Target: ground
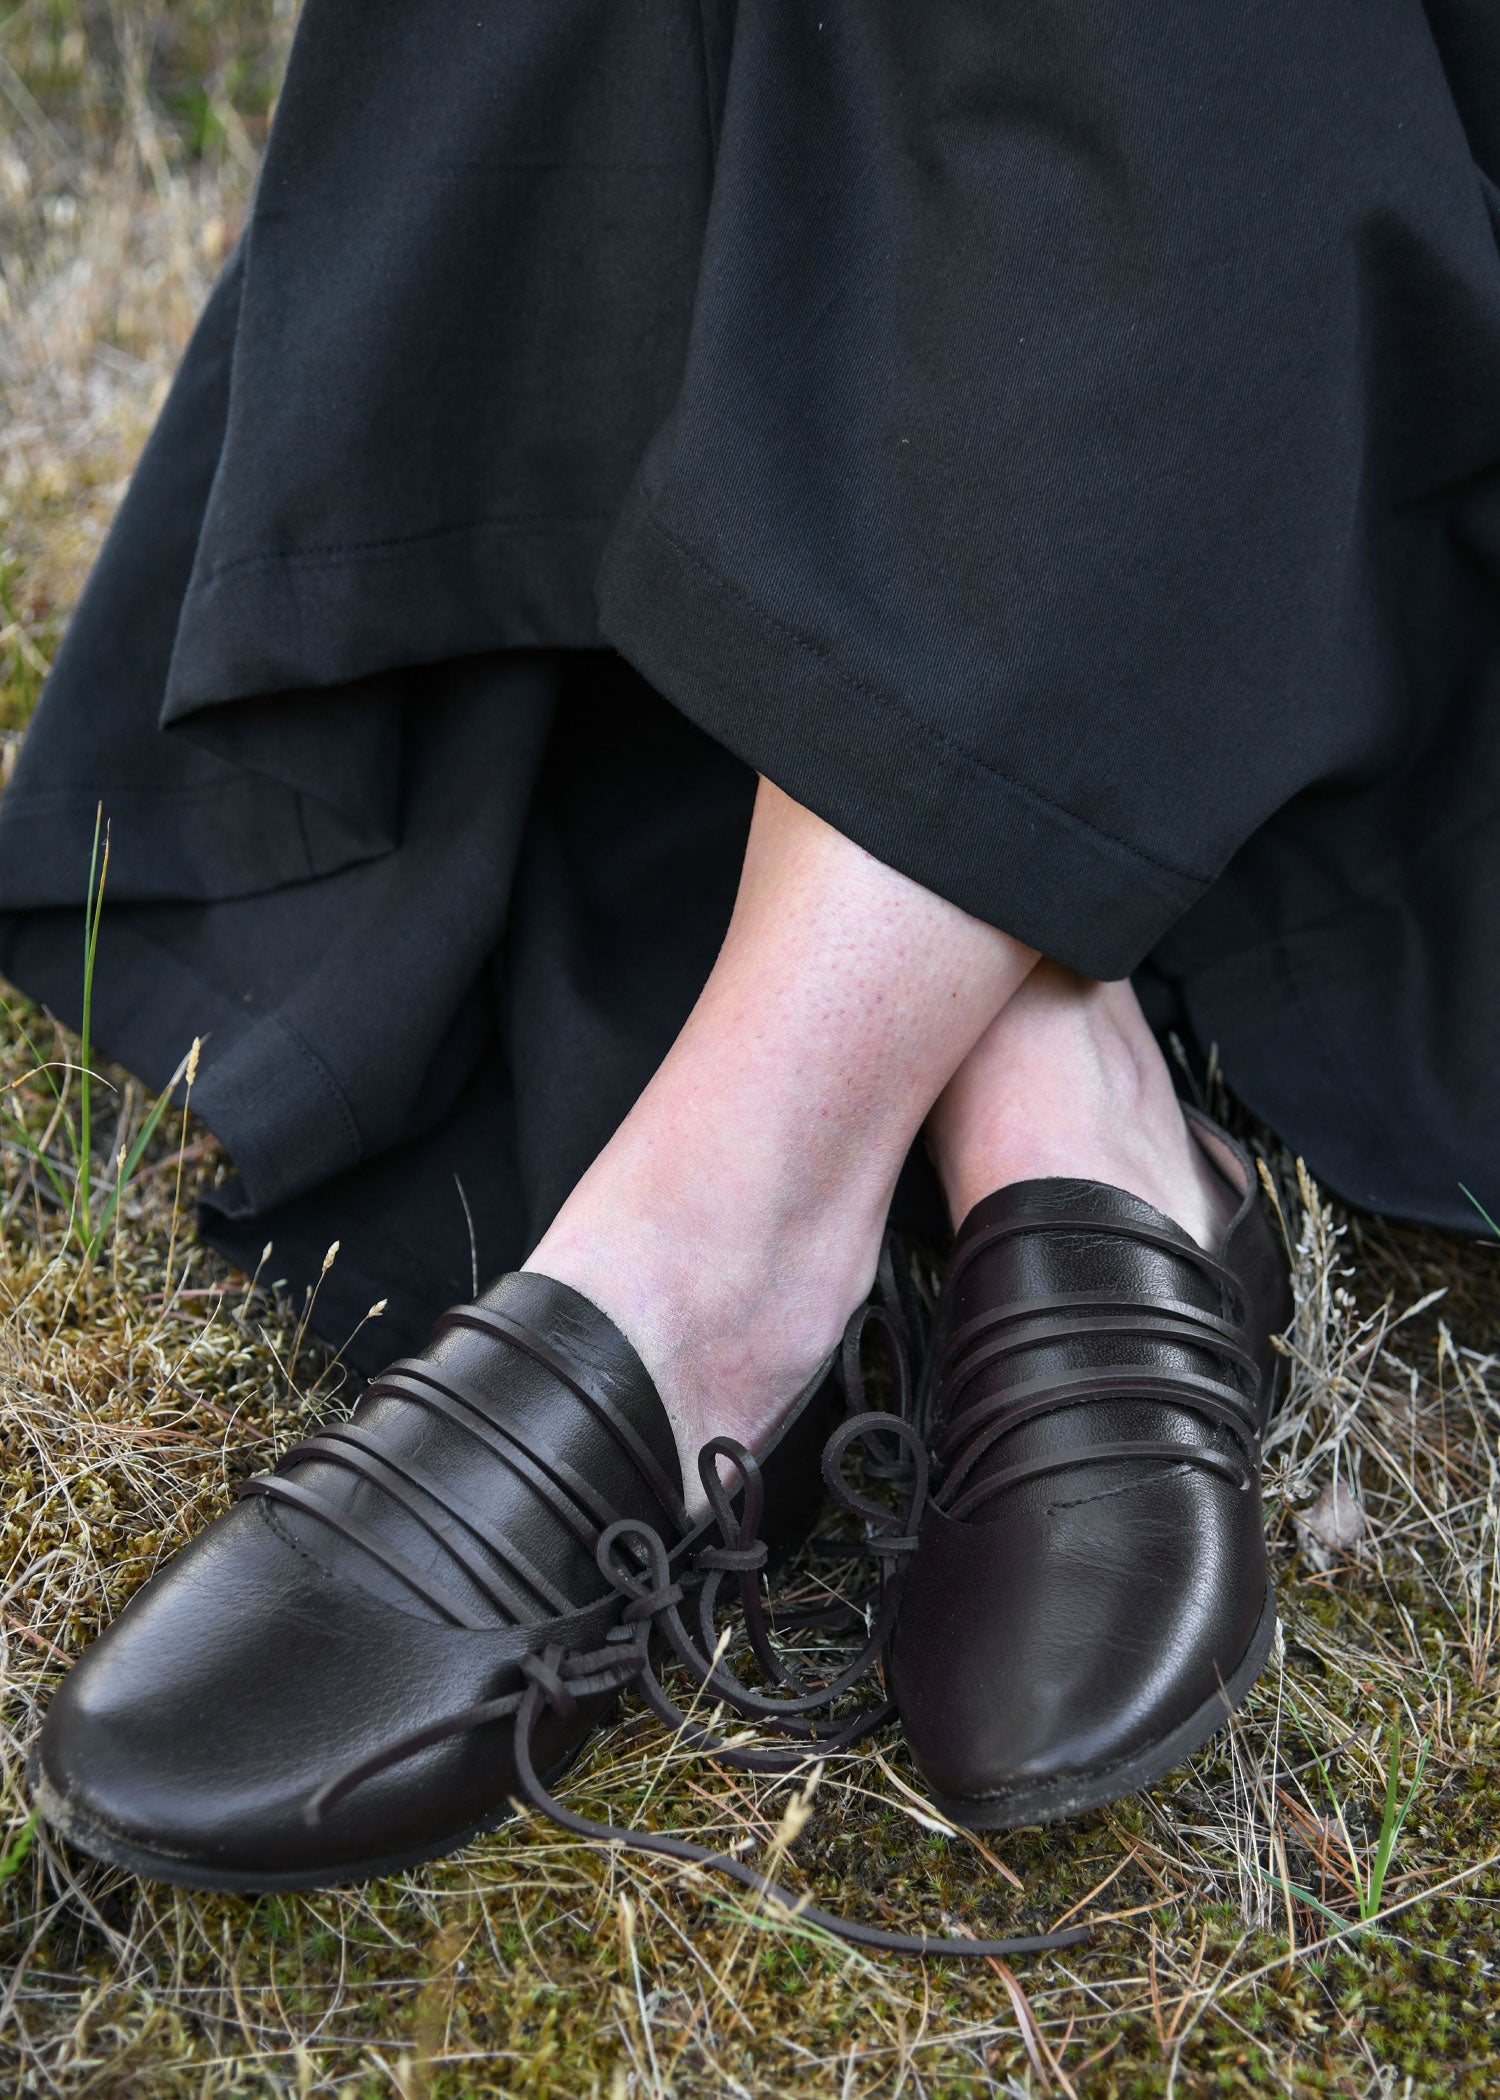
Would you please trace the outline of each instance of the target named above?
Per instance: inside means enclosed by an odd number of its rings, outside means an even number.
[[[861,1958],[664,1864],[605,1855],[534,1822],[516,1824],[444,1864],[357,1892],[254,1900],[195,1897],[137,1883],[58,1849],[30,1823],[23,1759],[59,1671],[140,1582],[314,1415],[349,1399],[336,1359],[307,1340],[302,1309],[233,1274],[193,1243],[191,1196],[225,1167],[208,1134],[174,1109],[154,1127],[115,1202],[116,1162],[151,1114],[139,1089],[14,996],[0,1014],[0,1659],[0,2060],[8,2091],[66,2096],[361,2095],[1157,2095],[1491,2095],[1500,2089],[1500,1247],[1342,1214],[1273,1146],[1265,1150],[1298,1271],[1291,1394],[1271,1441],[1265,1491],[1285,1638],[1233,1730],[1149,1795],[1059,1829],[973,1840],[932,1814],[894,1733],[827,1769],[787,1868],[825,1904],[895,1925],[1004,1932],[1093,1919],[1090,1948],[998,1967]],[[286,0],[28,0],[0,14],[0,726],[7,760],[199,305],[242,219],[291,21]],[[774,1841],[790,1788],[736,1777],[672,1749],[648,1716],[626,1709],[568,1783],[576,1806],[674,1829]]]

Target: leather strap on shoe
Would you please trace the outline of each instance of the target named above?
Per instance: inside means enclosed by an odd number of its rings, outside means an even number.
[[[1191,1302],[1108,1290],[1064,1292],[1012,1300],[968,1320],[953,1333],[944,1350],[935,1384],[941,1425],[934,1451],[943,1476],[933,1502],[951,1518],[963,1519],[999,1494],[1027,1480],[1070,1469],[1123,1460],[1197,1465],[1249,1493],[1257,1483],[1263,1415],[1260,1371],[1243,1329],[1249,1312],[1237,1277],[1186,1237],[1129,1218],[1031,1211],[984,1227],[961,1246],[944,1288],[949,1291],[975,1259],[1008,1239],[1047,1233],[1119,1237],[1188,1264],[1211,1284],[1220,1309],[1215,1313]],[[1132,1397],[1171,1404],[1228,1433],[1230,1450],[1205,1440],[1092,1440],[975,1474],[996,1446],[1023,1424],[1091,1403]],[[1110,1363],[1074,1372],[1045,1372],[961,1406],[962,1394],[984,1370],[1039,1346],[1114,1339],[1156,1344],[1206,1357],[1215,1370],[1194,1371],[1165,1362]]]
[[[434,1331],[437,1336],[454,1328],[469,1327],[518,1349],[548,1370],[594,1413],[654,1493],[665,1517],[678,1531],[688,1528],[685,1507],[662,1466],[602,1385],[585,1367],[497,1309],[476,1303],[453,1308],[439,1319]]]
[[[582,1702],[633,1687],[680,1742],[738,1768],[763,1773],[803,1773],[831,1753],[850,1748],[891,1717],[894,1708],[884,1696],[842,1712],[851,1694],[884,1658],[897,1607],[896,1571],[916,1545],[929,1478],[925,1445],[912,1419],[904,1307],[861,1307],[846,1330],[843,1359],[848,1415],[823,1448],[822,1475],[836,1502],[866,1525],[865,1547],[877,1570],[875,1586],[861,1602],[868,1614],[868,1634],[855,1658],[832,1676],[816,1682],[773,1645],[758,1585],[767,1550],[758,1532],[765,1496],[755,1456],[731,1438],[715,1438],[699,1454],[699,1470],[717,1539],[702,1546],[676,1574],[666,1539],[640,1518],[615,1520],[597,1538],[596,1565],[622,1601],[619,1619],[600,1647],[579,1654],[554,1643],[521,1659],[521,1686],[424,1727],[328,1780],[307,1803],[307,1818],[317,1823],[359,1786],[424,1750],[474,1730],[510,1721],[516,1769],[525,1801],[560,1827],[584,1838],[698,1866],[732,1880],[785,1914],[864,1948],[904,1955],[999,1959],[1081,1944],[1093,1936],[1086,1925],[1042,1934],[990,1940],[893,1932],[825,1911],[739,1859],[673,1836],[592,1821],[571,1811],[551,1793],[535,1769],[537,1726],[547,1709],[568,1719]],[[676,1704],[661,1682],[652,1651],[661,1640],[697,1685],[694,1705],[724,1706],[758,1727],[791,1739],[796,1749],[732,1743]],[[733,1583],[754,1661],[777,1692],[758,1691],[730,1668],[715,1623],[725,1583]],[[861,1362],[863,1340],[873,1328],[886,1346],[896,1403],[891,1410],[866,1405]],[[895,1510],[858,1491],[845,1477],[845,1464],[857,1446],[866,1451],[866,1474],[898,1491]],[[734,1465],[742,1495],[739,1510],[719,1474],[721,1459]]]
[[[238,1495],[263,1497],[296,1509],[359,1549],[451,1625],[479,1630],[498,1622],[518,1627],[540,1627],[579,1608],[503,1532],[409,1454],[356,1421],[324,1428],[286,1452],[273,1472],[240,1483]],[[429,1412],[462,1431],[523,1484],[541,1507],[592,1559],[604,1534],[622,1514],[559,1453],[531,1447],[515,1426],[501,1419],[490,1399],[461,1375],[413,1358],[396,1362],[366,1389],[365,1400],[393,1399]],[[642,1438],[591,1370],[493,1307],[456,1307],[439,1319],[436,1334],[467,1327],[539,1364],[584,1406],[609,1435],[675,1537],[687,1530],[681,1497]],[[434,1575],[419,1568],[377,1529],[319,1490],[289,1476],[311,1461],[334,1466],[379,1490],[441,1548],[441,1559],[491,1606],[492,1617],[479,1617]]]

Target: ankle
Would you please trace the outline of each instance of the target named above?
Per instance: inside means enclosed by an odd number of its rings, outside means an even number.
[[[923,1114],[992,1016],[1035,964],[1035,953],[880,863],[762,782],[733,920],[710,980],[663,1065],[527,1263],[579,1289],[611,1316],[638,1348],[691,1461],[703,1435],[724,1432],[754,1446],[837,1343],[846,1319],[869,1287],[894,1181]]]
[[[715,1173],[711,1160],[685,1173],[682,1155],[656,1156],[626,1130],[600,1158],[524,1265],[580,1290],[614,1321],[637,1349],[673,1423],[691,1501],[696,1494],[696,1452],[711,1435],[728,1434],[757,1449],[816,1371],[836,1349],[848,1317],[870,1289],[898,1159],[883,1180],[867,1171],[837,1184],[785,1175],[763,1189],[742,1158]]]
[[[1098,984],[1045,963],[987,1033],[945,1092],[927,1128],[956,1225],[986,1193],[1015,1182],[1055,1176],[1101,1181],[1130,1191],[1174,1219],[1204,1245],[1215,1244],[1234,1205],[1234,1193],[1194,1139],[1184,1119],[1169,1070],[1128,984]]]

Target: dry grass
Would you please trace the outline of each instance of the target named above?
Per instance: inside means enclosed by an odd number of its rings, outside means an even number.
[[[827,1771],[789,1868],[827,1904],[890,1922],[1015,1931],[1073,1914],[1101,1921],[1093,1948],[1008,1971],[868,1960],[752,1915],[734,1896],[665,1865],[603,1855],[534,1823],[513,1826],[442,1865],[356,1892],[248,1901],[153,1888],[27,1839],[24,1754],[60,1669],[135,1586],[338,1391],[338,1366],[296,1344],[298,1320],[192,1244],[184,1218],[194,1186],[223,1167],[201,1131],[162,1128],[102,1261],[87,1271],[68,1250],[65,1213],[10,1143],[0,1187],[0,1662],[0,1849],[0,2051],[10,2091],[65,2095],[921,2095],[1492,2094],[1500,2084],[1500,1782],[1500,1249],[1338,1216],[1281,1161],[1277,1178],[1298,1264],[1293,1387],[1272,1446],[1266,1501],[1285,1616],[1285,1642],[1234,1730],[1151,1795],[1054,1831],[975,1840],[940,1827],[893,1737]],[[0,21],[0,255],[0,528],[5,721],[19,723],[245,193],[275,24],[271,7],[46,8],[33,0]],[[580,1806],[699,1833],[774,1841],[790,1791],[674,1753],[651,1721],[628,1709],[568,1784]],[[0,1024],[0,1086],[40,1138],[51,1111],[13,1017]],[[1402,1791],[1421,1775],[1391,1856],[1375,1923],[1361,1930],[1393,1753]],[[147,1106],[118,1073],[100,1153],[111,1157]]]
[[[74,603],[196,315],[243,218],[290,7],[271,0],[240,7],[29,0],[0,17],[0,673],[6,689],[0,727],[16,728],[29,711],[67,609]]]

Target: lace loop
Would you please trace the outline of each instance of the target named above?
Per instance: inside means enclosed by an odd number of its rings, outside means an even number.
[[[734,1550],[734,1542],[741,1534],[754,1539],[764,1514],[765,1492],[763,1475],[758,1461],[739,1440],[723,1434],[711,1439],[700,1448],[697,1465],[711,1514],[728,1551]],[[718,1469],[720,1458],[734,1465],[739,1475],[743,1497],[742,1511],[737,1515]]]
[[[863,1349],[865,1335],[872,1325],[882,1341],[887,1364],[895,1388],[893,1414],[903,1420],[911,1418],[911,1378],[910,1359],[900,1314],[884,1304],[868,1303],[857,1310],[846,1326],[840,1353],[840,1368],[850,1414],[870,1412],[865,1393]]]
[[[843,1508],[875,1527],[876,1537],[869,1542],[877,1553],[889,1547],[887,1534],[914,1535],[919,1527],[928,1492],[929,1462],[925,1440],[908,1416],[869,1411],[850,1416],[827,1440],[821,1460],[822,1477],[831,1495]],[[909,1504],[902,1518],[850,1487],[843,1471],[843,1463],[852,1446],[878,1436],[890,1436],[904,1448],[908,1469],[899,1476],[909,1482]]]
[[[865,1598],[841,1601],[837,1609],[868,1617],[866,1638],[850,1664],[819,1683],[773,1647],[757,1581],[768,1554],[759,1533],[765,1492],[757,1460],[731,1438],[716,1438],[700,1453],[699,1468],[719,1542],[698,1549],[691,1570],[674,1578],[668,1545],[654,1526],[636,1518],[617,1519],[601,1532],[594,1551],[598,1567],[623,1606],[599,1649],[578,1653],[554,1642],[519,1659],[521,1687],[412,1732],[326,1782],[306,1804],[307,1818],[317,1823],[358,1787],[415,1754],[507,1718],[521,1798],[561,1828],[596,1842],[660,1856],[726,1876],[788,1918],[799,1918],[861,1947],[904,1955],[999,1958],[1082,1944],[1092,1937],[1089,1927],[994,1940],[892,1932],[827,1912],[736,1857],[667,1835],[591,1821],[571,1811],[552,1794],[535,1769],[536,1731],[545,1711],[571,1720],[583,1701],[631,1686],[680,1741],[741,1769],[776,1775],[808,1771],[811,1761],[852,1746],[893,1715],[884,1697],[837,1717],[848,1695],[883,1661],[895,1614],[894,1565],[915,1549],[928,1486],[927,1449],[911,1418],[912,1390],[903,1329],[891,1312],[875,1305],[849,1323],[857,1359],[859,1339],[873,1323],[889,1354],[898,1412],[866,1408],[863,1379],[845,1344],[845,1387],[852,1411],[824,1445],[821,1474],[838,1504],[868,1528],[859,1550],[878,1565],[876,1586]],[[788,1749],[728,1742],[671,1699],[652,1664],[652,1641],[661,1641],[697,1684],[696,1697],[791,1740]],[[716,1599],[733,1577],[755,1660],[780,1691],[775,1696],[750,1687],[729,1667],[714,1629]],[[843,1470],[856,1447],[865,1449],[867,1473],[896,1487],[901,1507],[890,1509],[855,1488]],[[720,1460],[736,1467],[742,1489],[738,1511],[719,1474]],[[681,1612],[696,1587],[695,1639]],[[827,1611],[799,1615],[808,1624],[825,1622]]]

